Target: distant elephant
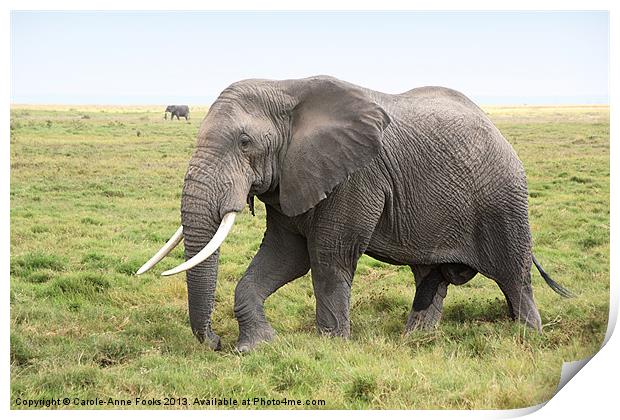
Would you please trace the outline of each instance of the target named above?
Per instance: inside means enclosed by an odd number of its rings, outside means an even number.
[[[238,351],[247,351],[260,342],[272,339],[275,333],[265,317],[262,303],[279,288],[311,270],[316,304],[316,323],[320,333],[348,337],[351,286],[359,257],[364,253],[383,262],[411,266],[417,289],[405,331],[434,327],[440,318],[448,284],[466,284],[477,272],[495,281],[506,297],[510,316],[539,331],[542,323],[533,298],[530,270],[533,261],[550,287],[566,296],[568,292],[546,275],[532,254],[528,210],[528,196],[525,170],[513,149],[481,109],[460,93],[443,87],[423,87],[395,95],[377,92],[325,76],[297,80],[245,80],[230,85],[213,103],[198,132],[196,148],[185,176],[181,205],[181,227],[162,249],[138,271],[139,275],[152,267],[184,238],[186,262],[162,274],[169,275],[187,270],[190,324],[196,338],[218,350],[221,341],[211,327],[218,267],[219,247],[232,227],[236,215],[257,196],[266,206],[266,230],[260,248],[236,288],[234,311],[239,324]]]
[[[164,115],[164,119],[167,119],[167,114],[170,113],[171,115],[171,119],[172,121],[176,115],[178,121],[180,118],[178,117],[183,117],[187,120],[188,120],[190,111],[189,112],[189,107],[186,105],[169,105],[168,107],[167,105]]]

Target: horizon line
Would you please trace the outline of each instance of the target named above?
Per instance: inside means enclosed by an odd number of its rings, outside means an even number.
[[[31,106],[36,107],[94,107],[110,108],[125,107],[133,108],[146,107],[161,107],[167,105],[164,103],[150,103],[146,104],[132,103],[75,103],[10,103],[10,108],[29,107]],[[483,107],[533,107],[531,108],[560,107],[568,108],[575,107],[610,107],[610,103],[605,103],[500,103],[476,103],[476,105]],[[189,103],[188,106],[205,107],[210,107],[212,103],[208,104],[204,103]]]
[[[47,99],[29,97],[25,95],[17,100],[10,102],[10,106],[21,105],[72,105],[79,106],[92,105],[103,106],[107,105],[114,106],[153,106],[175,104],[184,104],[198,106],[209,106],[217,100],[218,95],[169,95],[121,95],[114,98],[106,98],[99,95],[76,95],[72,98],[53,98],[61,95],[48,95]],[[487,106],[540,105],[549,106],[610,105],[609,94],[546,95],[535,96],[468,94],[468,98],[478,105]]]

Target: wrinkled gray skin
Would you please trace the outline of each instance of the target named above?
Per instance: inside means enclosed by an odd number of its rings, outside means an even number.
[[[510,316],[540,331],[541,320],[533,298],[530,275],[532,256],[528,214],[526,177],[521,163],[509,143],[477,106],[459,92],[441,87],[422,87],[397,95],[376,92],[329,77],[321,76],[296,81],[247,80],[232,84],[215,100],[199,130],[196,148],[185,177],[181,207],[186,258],[191,258],[209,241],[226,212],[240,212],[255,196],[266,204],[266,229],[261,246],[236,288],[234,309],[240,332],[237,348],[245,352],[260,342],[272,339],[275,333],[265,317],[262,304],[274,291],[311,270],[316,303],[316,326],[321,333],[347,337],[350,331],[349,310],[351,286],[358,259],[365,253],[383,262],[411,266],[417,288],[405,331],[433,327],[439,321],[448,284],[464,284],[478,272],[495,281],[506,297]],[[195,336],[217,350],[221,342],[211,326],[216,284],[218,253],[187,272],[190,321]]]
[[[186,105],[169,105],[168,107],[167,105],[164,115],[164,119],[167,119],[167,113],[171,113],[171,119],[172,121],[176,115],[177,120],[181,119],[178,117],[184,117],[187,121],[189,117],[189,107]]]

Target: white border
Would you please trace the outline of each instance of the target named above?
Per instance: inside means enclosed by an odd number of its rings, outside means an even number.
[[[161,0],[144,1],[115,0],[86,2],[70,0],[50,2],[42,1],[17,1],[9,0],[2,12],[0,23],[2,38],[0,45],[4,57],[10,57],[10,10],[138,10],[142,9],[159,10],[184,10],[210,9],[215,10],[379,10],[387,9],[402,10],[610,10],[610,98],[611,110],[615,111],[618,86],[614,84],[611,75],[619,74],[620,68],[618,61],[619,53],[616,41],[620,35],[617,29],[619,8],[616,1],[594,0],[587,1],[565,0],[528,0],[499,2],[486,0],[464,2],[451,0],[429,2],[386,0],[377,1],[359,0],[354,2],[333,0],[296,1],[272,0],[258,3],[248,0],[240,0],[233,2],[214,2],[177,0],[173,3]],[[602,350],[551,400],[541,409],[531,415],[535,418],[559,417],[565,419],[589,417],[594,418],[608,418],[617,413],[618,401],[617,391],[620,347],[619,340],[611,334],[611,328],[606,336],[609,340]],[[0,265],[8,281],[9,266],[9,167],[8,117],[10,109],[10,67],[5,65],[1,67],[2,77],[2,88],[5,101],[2,105],[5,117],[2,121],[2,160],[0,190],[2,197],[2,220]],[[616,222],[618,187],[614,179],[618,158],[617,136],[618,116],[612,112],[611,117],[611,228],[611,283],[612,309],[610,315],[610,326],[614,325],[617,318],[618,286],[617,241]],[[6,360],[1,367],[3,374],[1,405],[4,411],[15,417],[30,417],[42,415],[54,417],[82,418],[87,413],[83,411],[57,412],[9,411],[9,321],[8,282],[3,287],[4,304],[2,308],[2,316],[5,328],[2,338],[2,350]],[[502,418],[523,415],[537,408],[519,410],[495,411],[398,411],[387,413],[383,411],[359,411],[347,413],[362,418],[389,415],[420,418]],[[209,416],[233,418],[250,415],[260,418],[286,418],[292,415],[301,418],[317,417],[318,412],[281,412],[252,411],[206,412],[199,411],[186,413],[174,412],[174,416],[185,415],[202,418]],[[144,417],[163,417],[172,414],[166,411],[139,412],[135,411],[115,411],[114,414]],[[111,411],[89,412],[87,416],[108,417]],[[346,412],[338,411],[336,415],[342,415]]]

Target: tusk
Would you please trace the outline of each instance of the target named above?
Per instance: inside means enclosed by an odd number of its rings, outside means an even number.
[[[218,229],[208,244],[198,253],[188,260],[178,266],[177,267],[162,273],[163,276],[167,276],[179,273],[190,269],[201,263],[213,254],[221,245],[230,231],[233,225],[236,215],[235,211],[225,214]]]
[[[149,270],[154,266],[173,250],[176,247],[183,237],[183,227],[181,226],[160,250],[149,260],[136,272],[136,275],[140,275]]]

